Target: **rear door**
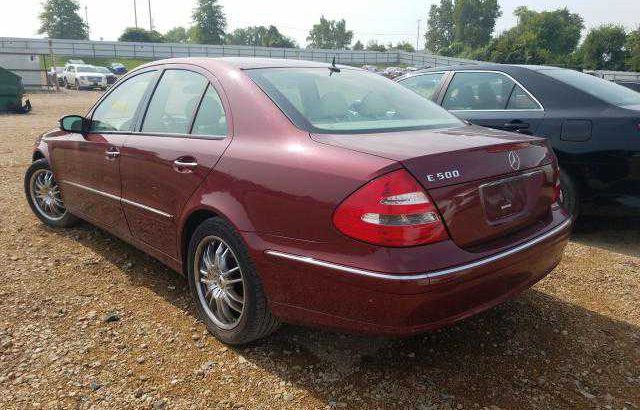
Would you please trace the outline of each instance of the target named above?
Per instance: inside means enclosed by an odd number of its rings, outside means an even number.
[[[544,109],[534,96],[512,78],[504,73],[495,71],[461,71],[455,73],[449,84],[440,102],[443,107],[457,116],[474,124],[492,128],[534,135],[544,118]]]
[[[189,66],[172,66],[164,70],[150,98],[143,117],[136,126],[136,131],[127,140],[122,150],[121,165],[123,208],[133,236],[143,242],[172,257],[177,257],[177,230],[176,221],[188,199],[216,163],[230,142],[225,108],[218,84],[210,74],[198,68]]]

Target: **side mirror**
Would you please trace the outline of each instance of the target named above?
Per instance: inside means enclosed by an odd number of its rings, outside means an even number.
[[[68,132],[80,133],[84,133],[88,131],[89,127],[89,120],[81,116],[75,115],[68,115],[60,118],[60,126],[61,130]]]

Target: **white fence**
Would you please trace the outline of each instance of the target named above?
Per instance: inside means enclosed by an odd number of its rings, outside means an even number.
[[[628,82],[640,82],[640,72],[626,72],[618,71],[596,70],[585,70],[586,73],[611,81]]]
[[[0,53],[0,67],[5,68],[22,77],[24,86],[28,88],[37,88],[41,87],[43,83],[46,83],[46,77],[44,72],[41,68],[41,62],[39,54],[10,54]]]
[[[234,56],[282,58],[329,62],[335,57],[338,63],[359,65],[364,64],[406,64],[419,66],[428,65],[446,65],[475,63],[471,60],[451,58],[422,53],[410,53],[396,50],[384,52],[343,50],[278,48],[226,45],[210,45],[167,43],[138,43],[77,40],[11,38],[0,37],[0,53],[55,55],[75,57],[112,58],[130,58],[153,59],[176,57],[211,57]]]

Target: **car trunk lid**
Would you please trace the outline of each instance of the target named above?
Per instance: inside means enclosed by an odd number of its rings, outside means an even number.
[[[531,137],[473,126],[434,131],[414,131],[356,135],[311,135],[317,141],[350,149],[397,160],[421,183],[433,199],[441,214],[453,241],[458,245],[469,250],[486,250],[488,246],[519,230],[537,225],[544,226],[544,221],[549,218],[554,195],[554,186],[557,170],[552,152],[541,138]]]

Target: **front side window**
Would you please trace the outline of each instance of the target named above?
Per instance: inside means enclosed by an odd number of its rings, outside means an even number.
[[[202,96],[208,82],[205,77],[195,72],[183,70],[166,70],[163,75],[153,94],[146,113],[141,132],[151,133],[187,134],[196,108]]]
[[[292,121],[298,128],[317,133],[356,133],[439,128],[461,126],[462,122],[431,101],[396,83],[376,74],[346,68],[342,68],[340,72],[333,72],[326,68],[271,68],[247,70],[249,76],[278,106]]]
[[[434,73],[432,74],[427,74],[417,75],[403,80],[399,83],[427,99],[432,99],[434,94],[438,90],[441,81],[445,73]]]
[[[224,110],[219,96],[213,86],[209,85],[200,105],[194,121],[193,127],[191,134],[195,135],[210,136],[223,136],[227,135],[227,124]]]
[[[619,106],[640,105],[640,93],[606,80],[587,74],[567,69],[549,69],[539,71],[543,74],[576,88],[584,92],[611,104]]]
[[[449,110],[504,110],[507,105],[509,97],[515,84],[513,80],[506,76],[498,73],[482,72],[459,72],[455,74],[448,88],[443,101],[443,107]]]
[[[98,132],[106,132],[131,131],[135,115],[140,102],[148,88],[154,80],[156,76],[156,71],[151,71],[140,74],[128,79],[120,85],[103,100],[93,113],[91,131]]]

